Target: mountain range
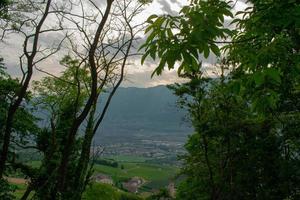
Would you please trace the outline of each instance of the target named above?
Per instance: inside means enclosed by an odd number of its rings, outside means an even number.
[[[101,126],[98,130],[95,139],[95,144],[109,143],[113,143],[117,140],[120,142],[131,142],[143,139],[158,139],[182,141],[182,142],[186,140],[186,136],[192,132],[191,125],[186,121],[187,112],[183,109],[179,108],[177,104],[177,97],[165,86],[156,86],[158,87],[146,88],[119,88],[112,100],[110,106]]]

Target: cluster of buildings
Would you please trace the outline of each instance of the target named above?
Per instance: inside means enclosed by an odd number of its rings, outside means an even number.
[[[123,182],[122,183],[122,188],[127,191],[133,193],[137,193],[139,192],[139,188],[143,186],[146,182],[147,181],[140,177],[133,177],[128,180]],[[114,185],[114,182],[112,178],[105,174],[99,173],[93,176],[93,180],[98,183],[108,184],[110,185]],[[175,188],[175,184],[176,183],[172,182],[167,186],[168,193],[169,191],[170,196],[175,197],[176,190]]]
[[[137,177],[132,177],[132,178],[126,181],[122,182],[122,188],[128,191],[129,192],[134,193],[138,193],[138,189],[146,182],[143,178]],[[114,183],[113,179],[109,176],[105,174],[97,173],[99,174],[97,174],[93,176],[93,180],[98,183],[108,184],[110,185],[114,185]]]
[[[152,158],[159,159],[169,157],[175,157],[180,154],[184,152],[183,144],[179,142],[154,141],[152,140],[143,140],[138,143],[123,143],[107,144],[103,145],[104,149],[105,149],[103,152],[103,156],[126,155],[141,157],[148,158]]]

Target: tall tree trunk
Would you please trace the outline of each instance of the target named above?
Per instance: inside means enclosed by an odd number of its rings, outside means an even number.
[[[67,142],[66,142],[61,161],[59,168],[58,179],[58,190],[62,195],[65,191],[65,184],[67,172],[67,167],[69,162],[69,158],[71,154],[75,139],[77,131],[81,124],[87,116],[94,102],[97,97],[97,82],[98,84],[97,67],[95,61],[95,53],[98,46],[100,36],[108,18],[111,8],[113,0],[107,0],[106,10],[100,23],[98,27],[92,44],[89,53],[89,62],[91,74],[92,81],[91,88],[91,93],[89,98],[83,110],[79,116],[75,119],[71,129],[69,133],[68,132]]]
[[[74,181],[74,190],[75,188],[74,199],[80,200],[85,186],[87,171],[90,159],[90,152],[92,141],[94,134],[93,127],[94,129],[94,120],[97,104],[97,102],[95,102],[90,113],[86,129],[85,134],[84,140],[81,149],[81,154],[77,165],[75,175],[76,173],[76,177]]]
[[[23,195],[20,200],[27,200],[27,199],[32,191],[33,189],[33,187],[29,184],[24,194]]]
[[[3,144],[1,153],[0,164],[0,178],[3,178],[3,174],[5,169],[5,165],[8,157],[9,148],[14,117],[23,100],[25,96],[30,82],[33,74],[34,59],[36,55],[38,47],[39,35],[42,27],[48,15],[51,3],[52,0],[48,0],[46,5],[44,14],[38,24],[35,30],[34,38],[32,47],[32,51],[27,51],[28,37],[25,39],[24,46],[24,53],[27,59],[27,68],[28,68],[26,77],[25,77],[23,85],[21,85],[20,89],[16,95],[17,95],[15,102],[12,103],[9,108],[6,119],[4,131]],[[31,53],[30,56],[28,52],[32,52]]]

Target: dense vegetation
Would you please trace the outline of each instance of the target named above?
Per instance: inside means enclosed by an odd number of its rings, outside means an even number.
[[[186,154],[181,156],[182,167],[180,174],[183,179],[177,189],[176,198],[182,200],[235,200],[269,199],[295,200],[300,198],[300,112],[300,2],[296,0],[249,0],[245,10],[235,11],[237,1],[221,0],[192,0],[175,15],[151,15],[147,21],[148,25],[145,31],[147,38],[141,48],[143,64],[148,57],[160,61],[152,75],[161,75],[165,68],[178,70],[178,76],[186,79],[185,83],[171,85],[170,89],[178,96],[178,104],[187,109],[194,131],[185,145]],[[23,193],[18,197],[23,200],[30,198],[47,200],[90,199],[140,199],[140,197],[123,192],[107,185],[91,184],[91,178],[94,170],[107,173],[118,173],[126,178],[134,175],[158,180],[165,175],[172,175],[176,171],[163,166],[154,170],[146,164],[135,164],[134,174],[128,169],[130,163],[115,167],[95,165],[96,157],[102,153],[102,149],[94,149],[91,155],[92,142],[96,132],[101,125],[114,94],[124,79],[125,71],[129,58],[140,55],[132,50],[144,25],[135,22],[145,5],[151,1],[126,0],[122,1],[107,0],[105,5],[99,5],[91,1],[51,1],[17,0],[15,1],[0,1],[1,39],[5,41],[7,34],[15,34],[22,43],[22,54],[19,58],[20,79],[12,78],[0,61],[0,198],[10,200],[19,195],[17,186],[8,182],[7,176],[18,174],[28,181],[26,189],[22,186]],[[60,74],[52,74],[41,68],[44,63],[66,46],[69,53],[61,59],[59,64],[63,69]],[[38,165],[31,165],[20,158],[19,152],[28,149],[38,152],[40,160]],[[157,194],[152,195],[147,199],[172,199],[167,190],[163,189]],[[35,71],[48,75],[39,81],[32,81]],[[204,64],[209,56],[215,57],[219,62],[210,65]],[[55,32],[55,41],[42,42]],[[46,113],[42,120],[35,116],[36,111]],[[116,163],[101,163],[112,166]],[[99,108],[98,101],[104,103]]]
[[[93,184],[89,186],[88,187],[86,191],[83,196],[83,199],[90,200],[96,199],[111,200],[139,200],[143,199],[135,195],[118,190],[117,189],[105,184]]]
[[[118,162],[114,161],[115,160],[105,159],[97,159],[93,162],[96,164],[98,164],[108,166],[115,168],[118,168],[119,165]]]
[[[116,3],[112,0],[107,0],[105,5],[97,5],[91,1],[48,1],[19,0],[1,2],[1,39],[5,41],[10,34],[14,34],[22,41],[20,46],[21,54],[19,58],[20,79],[13,79],[1,69],[1,103],[0,180],[0,197],[6,199],[13,199],[13,189],[6,179],[12,172],[21,171],[23,175],[29,182],[26,190],[21,199],[28,199],[30,195],[37,199],[80,199],[90,181],[94,157],[100,155],[101,151],[90,154],[93,138],[105,115],[113,96],[123,80],[125,69],[129,58],[136,55],[132,50],[133,42],[137,40],[137,35],[141,30],[141,25],[133,23],[134,19],[142,10],[147,1],[138,1],[130,0]],[[50,73],[40,68],[43,62],[48,61],[65,46],[68,54],[61,58],[59,65],[62,69],[60,75]],[[23,162],[18,156],[18,150],[31,149],[38,152],[41,156],[41,165],[33,167]],[[45,114],[41,120],[44,125],[38,126],[37,119],[32,116],[35,112],[27,108],[34,109]],[[39,81],[32,81],[33,76],[36,71],[48,75]],[[45,38],[49,39],[52,33],[54,41],[42,42]],[[99,100],[103,103],[102,109],[97,109]],[[101,98],[105,92],[108,98]]]
[[[148,39],[144,45],[146,51],[143,60],[148,56],[159,59],[159,65],[154,73],[161,74],[165,66],[170,69],[175,67],[175,62],[179,63],[178,74],[190,80],[186,83],[170,86],[180,98],[180,105],[188,108],[195,131],[186,144],[187,154],[182,157],[184,164],[182,171],[187,177],[178,189],[177,199],[299,199],[300,148],[299,127],[299,94],[300,22],[299,1],[261,0],[250,0],[248,9],[232,14],[231,7],[234,2],[213,0],[195,0],[181,10],[178,16],[151,16],[148,20]],[[213,69],[218,75],[214,78],[205,75],[201,53],[207,58],[211,52],[221,60]],[[232,18],[232,27],[224,27],[225,16]]]

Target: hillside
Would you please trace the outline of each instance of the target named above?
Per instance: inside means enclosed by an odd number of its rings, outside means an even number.
[[[148,158],[147,162],[158,163],[175,164],[177,155],[183,153],[183,146],[186,141],[188,135],[192,133],[191,125],[187,122],[186,117],[187,112],[177,106],[177,97],[165,86],[158,86],[150,88],[119,88],[114,96],[104,119],[95,136],[93,143],[94,147],[105,147],[104,155],[107,156],[130,155],[130,156]],[[41,119],[40,126],[48,126],[47,111],[40,110],[34,114]],[[107,98],[108,94],[106,92],[100,99],[98,109],[103,108],[103,99]],[[82,127],[86,125],[84,123]]]
[[[130,194],[123,191],[121,191],[116,188],[106,184],[92,183],[94,184],[89,185],[86,190],[83,196],[83,199],[90,200],[100,199],[103,200],[122,200],[126,199],[131,200],[142,200],[142,198],[133,194]]]
[[[101,127],[97,133],[95,142],[100,143],[108,137],[115,136],[121,136],[122,139],[127,140],[126,137],[137,136],[142,136],[146,137],[155,135],[168,136],[177,136],[182,139],[185,140],[186,135],[190,133],[191,129],[189,124],[184,120],[186,116],[186,112],[178,107],[176,104],[177,97],[165,86],[158,86],[151,88],[119,88],[111,103],[110,107]]]
[[[193,132],[190,126],[186,121],[186,111],[178,107],[176,103],[177,97],[165,86],[158,86],[151,88],[119,88],[112,101],[106,116],[94,139],[95,146],[104,146],[105,150],[104,154],[109,155],[131,155],[152,158],[156,160],[155,162],[165,162],[169,163],[175,161],[177,154],[183,153],[183,146],[189,133]]]

